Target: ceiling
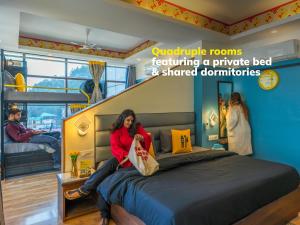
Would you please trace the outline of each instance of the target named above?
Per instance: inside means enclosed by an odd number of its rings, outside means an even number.
[[[253,1],[242,0],[236,1],[238,0],[190,0],[186,1],[178,0],[168,0],[167,2],[173,3],[177,5],[193,11],[218,20],[225,23],[230,24],[234,23],[252,16],[270,9],[285,3],[290,2],[289,0],[251,0]]]
[[[257,33],[247,35],[239,38],[230,42],[230,46],[234,48],[235,47],[239,46],[240,47],[249,49],[276,43],[292,39],[299,39],[300,35],[300,20],[294,20],[296,21],[292,21],[289,23],[283,24],[274,28],[269,28]]]
[[[84,43],[86,38],[86,32],[87,26],[85,26],[69,22],[57,20],[49,18],[34,15],[26,13],[21,13],[20,20],[20,35],[22,36],[45,40],[65,43],[69,44],[71,42]],[[111,50],[124,52],[130,50],[146,41],[146,39],[136,37],[128,35],[97,28],[90,28],[89,43],[97,44],[97,46],[102,48]]]
[[[86,27],[90,27],[127,35],[144,39],[165,43],[173,43],[179,45],[184,45],[192,43],[202,39],[215,40],[222,40],[225,38],[229,38],[225,35],[221,34],[209,30],[199,29],[184,23],[179,23],[174,20],[154,15],[150,12],[142,11],[118,0],[60,0],[45,0],[41,1],[31,0],[0,0],[0,6],[14,9],[20,12],[48,18],[53,20],[64,21],[75,24],[79,24]]]
[[[234,40],[227,35],[207,29],[197,27],[159,14],[144,10],[118,0],[45,0],[41,1],[31,0],[0,0],[0,21],[7,21],[4,23],[0,23],[0,46],[8,46],[8,43],[18,45],[17,41],[19,34],[44,39],[62,42],[68,42],[70,41],[81,42],[85,40],[85,28],[91,28],[91,40],[102,47],[123,51],[137,45],[145,40],[152,40],[158,42],[161,47],[175,47],[180,46],[185,47],[200,41],[209,41],[230,44],[243,39],[249,41],[246,37],[256,38],[260,38],[260,33],[270,27],[273,29],[288,21],[281,21],[255,28],[237,35]],[[239,0],[191,0],[187,1],[177,0],[170,0],[168,1],[182,6],[227,23],[231,23],[286,2],[277,0],[255,0],[251,1]],[[147,49],[128,58],[136,62],[137,58],[147,58],[151,57],[151,49]],[[268,37],[268,33],[263,33]]]

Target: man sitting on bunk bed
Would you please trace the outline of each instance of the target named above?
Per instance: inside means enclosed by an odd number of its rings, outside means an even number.
[[[9,110],[8,117],[8,122],[6,126],[6,132],[7,134],[13,141],[21,143],[31,143],[46,144],[48,145],[56,151],[53,153],[54,167],[55,168],[60,168],[60,140],[59,142],[60,136],[60,132],[48,132],[40,130],[36,130],[27,128],[23,125],[20,123],[21,117],[21,110],[17,108],[12,108]]]

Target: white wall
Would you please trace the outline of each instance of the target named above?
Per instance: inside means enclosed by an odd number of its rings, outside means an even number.
[[[18,10],[12,8],[6,7],[0,7],[0,49],[3,49],[1,48],[16,50],[18,47],[19,27],[20,19],[20,14]]]
[[[79,151],[85,153],[93,159],[94,143],[94,115],[113,114],[121,113],[124,109],[131,108],[137,113],[149,113],[172,112],[194,112],[194,88],[193,77],[156,77],[114,98],[84,112],[75,116],[65,120],[63,126],[63,146],[65,150],[66,160],[65,159],[66,171],[70,171],[70,162],[68,154],[73,151]],[[90,127],[87,134],[83,137],[79,136],[75,124],[77,120],[84,117],[90,121]]]

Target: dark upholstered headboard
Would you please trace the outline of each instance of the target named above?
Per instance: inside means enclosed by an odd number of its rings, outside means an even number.
[[[160,143],[159,138],[160,130],[169,129],[191,129],[191,137],[192,145],[196,144],[195,143],[195,117],[194,112],[174,112],[170,113],[144,113],[136,115],[137,121],[142,123],[143,127],[154,136],[155,146],[156,149],[160,149]],[[112,124],[117,118],[118,114],[114,114],[112,115],[95,115],[95,162],[96,164],[104,160],[106,160],[112,157],[111,153],[110,144],[110,131]]]

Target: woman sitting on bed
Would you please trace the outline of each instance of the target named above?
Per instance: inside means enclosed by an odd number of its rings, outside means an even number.
[[[135,114],[132,110],[128,109],[122,112],[117,119],[113,126],[110,139],[111,148],[112,154],[114,157],[108,161],[91,176],[89,178],[80,188],[69,191],[65,193],[65,197],[70,200],[77,199],[88,195],[91,191],[96,190],[99,196],[97,203],[98,209],[99,207],[101,213],[102,219],[101,225],[108,225],[110,216],[110,210],[109,206],[105,201],[102,196],[98,188],[97,188],[104,179],[110,175],[115,172],[118,166],[127,156],[134,138],[140,141],[143,147],[148,151],[151,143],[151,138],[149,134],[145,131],[141,124],[136,122],[136,118]],[[124,168],[133,166],[130,161],[126,161],[125,163],[121,165]]]

